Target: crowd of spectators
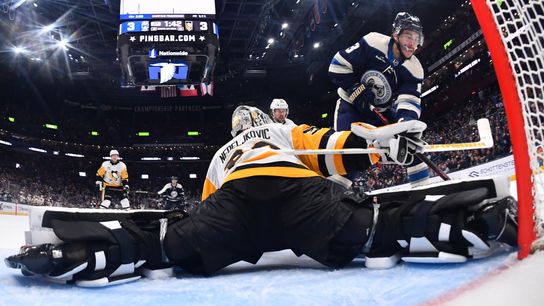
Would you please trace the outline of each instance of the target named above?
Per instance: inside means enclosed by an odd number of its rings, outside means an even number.
[[[430,66],[439,60],[454,48],[479,30],[479,24],[470,5],[464,4],[444,20],[441,26],[425,36],[426,43],[417,58],[421,60],[424,67],[428,67]],[[449,40],[451,40],[451,44],[447,44]]]
[[[0,200],[24,204],[40,206],[86,207],[92,207],[96,205],[97,201],[97,197],[93,197],[88,186],[81,184],[72,178],[63,174],[71,170],[63,167],[62,163],[53,163],[49,160],[45,161],[40,159],[43,157],[25,157],[24,162],[18,163],[14,162],[10,157],[11,153],[3,152],[4,157],[1,162],[0,173]],[[24,154],[31,156],[33,154]]]

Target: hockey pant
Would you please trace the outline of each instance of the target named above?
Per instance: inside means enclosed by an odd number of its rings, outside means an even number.
[[[206,200],[195,208],[189,217],[169,227],[165,242],[165,250],[171,262],[190,272],[201,274],[209,274],[238,261],[256,263],[264,252],[290,249],[299,256],[304,254],[329,267],[338,268],[344,266],[359,254],[367,238],[367,230],[371,227],[373,211],[371,207],[358,206],[357,201],[345,195],[345,189],[337,184],[319,177],[306,178],[252,177],[228,182]]]
[[[164,201],[164,209],[166,210],[183,209],[185,206],[185,201],[181,200],[173,201],[166,199]]]
[[[106,209],[115,207],[115,203],[119,203],[123,209],[130,209],[130,203],[128,199],[128,195],[126,191],[122,187],[112,186],[105,186],[102,190],[101,197],[101,201],[100,208],[104,208]],[[112,203],[114,204],[112,207]]]

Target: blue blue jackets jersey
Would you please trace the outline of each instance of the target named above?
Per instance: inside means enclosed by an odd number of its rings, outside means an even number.
[[[421,112],[421,87],[424,75],[422,66],[415,56],[400,62],[393,57],[393,39],[389,36],[373,32],[366,35],[354,45],[336,53],[329,67],[329,76],[332,82],[338,86],[338,93],[344,103],[348,103],[348,88],[357,83],[367,83],[369,79],[373,79],[380,85],[375,101],[378,106],[378,112],[389,113],[395,122],[402,117],[406,120],[419,119]],[[384,76],[387,82],[383,82]]]
[[[352,122],[362,121],[377,126],[387,124],[374,112],[377,111],[390,122],[395,122],[401,119],[406,120],[420,119],[421,111],[421,88],[424,76],[423,69],[419,61],[415,56],[403,61],[396,60],[393,55],[393,47],[394,41],[391,37],[378,33],[373,32],[366,35],[358,42],[345,50],[338,51],[332,60],[328,71],[331,81],[338,86],[338,94],[340,98],[336,105],[334,129],[338,131],[350,130]],[[356,109],[349,101],[348,89],[356,84],[367,84],[371,83],[375,94],[374,106],[366,104],[362,111]],[[416,159],[407,169],[408,179],[412,184],[416,185],[424,183],[430,175],[427,165]]]

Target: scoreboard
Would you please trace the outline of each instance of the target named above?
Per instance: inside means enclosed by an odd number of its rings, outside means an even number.
[[[120,18],[117,47],[118,57],[121,65],[122,79],[122,87],[128,87],[146,85],[153,85],[158,86],[167,85],[209,83],[214,69],[219,47],[219,35],[217,26],[215,22],[215,0],[121,0]]]

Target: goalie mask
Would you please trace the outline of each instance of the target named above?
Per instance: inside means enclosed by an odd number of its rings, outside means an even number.
[[[397,35],[401,34],[403,30],[410,30],[415,32],[419,34],[419,38],[418,45],[422,47],[424,39],[423,32],[423,28],[420,19],[416,16],[410,14],[406,12],[399,12],[396,16],[392,26],[393,33]]]
[[[255,107],[247,106],[243,105],[237,107],[233,113],[232,118],[232,129],[231,133],[233,137],[237,136],[240,133],[250,128],[267,124],[273,123],[269,116],[267,115],[259,109]]]

